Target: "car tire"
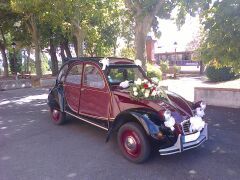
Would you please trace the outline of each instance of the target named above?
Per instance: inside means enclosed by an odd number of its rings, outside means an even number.
[[[149,158],[151,150],[149,140],[143,128],[138,123],[134,122],[128,122],[120,127],[120,128],[117,135],[118,144],[121,151],[125,158],[135,163],[142,163],[146,161]]]
[[[66,121],[66,114],[65,112],[61,112],[59,109],[55,108],[50,108],[50,113],[51,119],[54,124],[61,125],[65,123]]]

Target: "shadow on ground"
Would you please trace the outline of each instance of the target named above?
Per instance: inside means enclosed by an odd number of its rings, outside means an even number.
[[[240,144],[238,143],[240,134],[240,126],[239,121],[240,113],[239,109],[233,109],[208,106],[206,120],[209,124],[209,140],[197,149],[190,150],[179,154],[168,156],[160,156],[156,150],[148,162],[140,165],[133,164],[123,158],[118,148],[116,141],[116,137],[111,138],[110,142],[105,143],[106,133],[105,131],[89,125],[74,118],[68,117],[68,123],[63,126],[55,126],[49,119],[48,109],[45,97],[47,93],[48,89],[30,89],[26,90],[17,90],[0,93],[0,174],[1,180],[29,179],[49,179],[72,179],[169,179],[239,179],[240,175]]]

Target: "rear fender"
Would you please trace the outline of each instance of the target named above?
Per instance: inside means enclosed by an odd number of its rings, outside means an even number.
[[[57,85],[59,86],[55,86],[52,90],[51,88],[49,95],[48,96],[48,104],[50,107],[51,108],[56,108],[60,109],[63,113],[65,110],[65,105],[64,94],[64,90],[62,85]]]

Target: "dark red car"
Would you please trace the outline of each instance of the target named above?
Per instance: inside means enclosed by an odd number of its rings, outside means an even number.
[[[51,118],[55,124],[63,124],[66,119],[66,115],[69,115],[105,130],[106,130],[106,142],[116,131],[118,144],[121,151],[126,158],[136,163],[140,163],[144,161],[149,157],[153,145],[158,147],[161,155],[167,155],[181,152],[198,146],[208,139],[207,124],[203,120],[204,115],[205,103],[201,102],[194,103],[187,101],[178,95],[168,91],[164,91],[166,98],[158,99],[136,99],[131,95],[131,85],[138,81],[148,82],[148,86],[153,86],[154,82],[148,78],[142,68],[134,63],[132,60],[120,58],[108,58],[108,63],[103,63],[101,58],[90,58],[85,57],[77,59],[73,59],[64,64],[61,69],[57,78],[55,86],[51,89],[48,98],[48,105],[50,106]],[[120,84],[127,81],[130,86],[124,87]],[[152,95],[155,96],[154,90],[151,90]],[[137,94],[135,89],[133,92],[134,96]],[[149,91],[145,96],[149,96]]]

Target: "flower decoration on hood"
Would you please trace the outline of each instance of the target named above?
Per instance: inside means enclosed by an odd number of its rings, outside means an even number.
[[[166,97],[165,93],[161,88],[159,84],[150,82],[146,79],[142,80],[139,78],[135,81],[134,82],[132,86],[131,84],[130,93],[131,97],[136,100],[141,100],[145,99],[150,100],[157,100],[162,99]]]

